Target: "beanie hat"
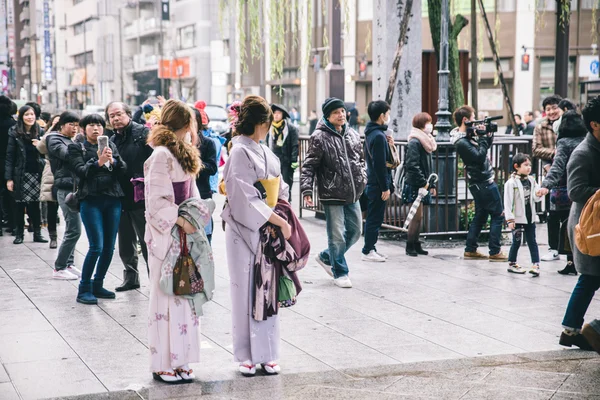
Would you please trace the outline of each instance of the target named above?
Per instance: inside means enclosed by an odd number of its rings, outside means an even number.
[[[345,105],[343,101],[339,99],[334,97],[330,97],[325,100],[322,106],[322,108],[323,116],[327,119],[331,113],[333,111],[340,108],[345,108]]]
[[[210,121],[205,111],[206,103],[206,102],[200,100],[195,103],[194,107],[200,112],[201,116],[202,124],[207,126]]]
[[[143,107],[143,111],[146,115],[147,114],[153,111],[154,107],[150,104],[145,104]]]

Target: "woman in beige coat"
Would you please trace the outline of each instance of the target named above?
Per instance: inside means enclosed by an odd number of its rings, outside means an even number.
[[[51,168],[50,161],[48,155],[47,144],[46,140],[49,134],[53,133],[54,129],[60,117],[61,116],[57,115],[52,117],[49,129],[47,130],[45,135],[39,140],[36,146],[39,153],[45,156],[45,166],[42,175],[42,179],[40,191],[40,202],[42,202],[42,207],[46,207],[46,217],[43,221],[47,221],[48,229],[50,237],[50,242],[49,247],[53,249],[57,248],[57,234],[58,204],[53,194],[54,177]]]

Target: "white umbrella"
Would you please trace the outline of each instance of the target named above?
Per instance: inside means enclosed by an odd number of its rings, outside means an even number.
[[[400,230],[406,233],[410,224],[420,205],[423,198],[428,194],[430,186],[438,181],[438,175],[434,173],[429,176],[427,180],[427,184],[423,187],[418,189],[418,194],[411,207],[405,221],[404,226]]]

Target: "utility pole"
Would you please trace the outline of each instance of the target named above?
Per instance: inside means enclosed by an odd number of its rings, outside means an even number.
[[[478,69],[477,46],[477,0],[471,0],[471,19],[470,23],[471,27],[471,105],[477,113],[478,109]]]
[[[118,26],[119,38],[119,48],[120,80],[121,96],[120,100],[125,103],[124,86],[124,80],[123,75],[124,77],[123,58],[123,45],[122,22],[122,9],[123,8],[119,7],[118,14],[118,22],[119,28]]]
[[[87,33],[86,35],[87,30],[88,20],[84,20],[83,25],[83,29],[84,51],[83,55],[84,61],[85,79],[84,94],[84,106],[88,105],[88,80],[87,57]]]
[[[554,86],[554,93],[563,97],[563,98],[568,96],[568,74],[569,52],[569,39],[570,17],[570,0],[556,0],[556,42]],[[566,10],[562,4],[567,4],[568,8]]]
[[[341,42],[342,31],[341,16],[341,7],[339,1],[328,1],[329,6],[328,17],[329,34],[330,54],[330,62],[325,69],[327,76],[328,87],[327,94],[328,97],[335,97],[344,100],[345,83],[344,68],[341,62],[342,43]]]

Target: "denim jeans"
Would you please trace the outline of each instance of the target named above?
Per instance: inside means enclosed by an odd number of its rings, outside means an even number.
[[[367,186],[365,191],[368,199],[367,213],[364,231],[364,246],[362,250],[362,254],[369,254],[370,251],[375,250],[375,246],[378,240],[379,231],[384,220],[386,205],[386,201],[381,200],[382,192],[378,186]]]
[[[94,277],[94,281],[103,281],[112,260],[121,214],[121,202],[119,198],[103,196],[85,198],[81,203],[81,218],[84,225],[90,246],[83,265],[81,281],[82,285],[91,283],[91,279],[94,269],[96,269],[96,273]]]
[[[596,291],[600,288],[600,277],[596,276],[581,274],[575,287],[571,295],[565,314],[562,324],[564,328],[581,329],[584,322],[584,317]]]
[[[508,260],[510,262],[516,262],[519,249],[521,245],[523,234],[525,234],[531,257],[531,262],[538,265],[540,261],[538,245],[536,239],[536,226],[534,222],[530,224],[517,224],[513,233],[513,237]]]
[[[348,275],[348,266],[345,258],[345,254],[349,249],[353,245],[359,240],[361,232],[361,219],[362,219],[359,202],[346,205],[324,205],[324,209],[326,218],[326,225],[328,240],[328,248],[319,255],[323,261],[332,266],[332,271],[335,278]]]
[[[81,219],[79,213],[71,210],[65,203],[65,199],[70,190],[58,189],[57,194],[58,205],[59,205],[62,211],[65,222],[65,230],[62,242],[59,248],[55,264],[55,270],[63,270],[74,263],[74,252],[78,241],[81,235]]]
[[[500,240],[504,218],[502,199],[497,184],[494,182],[490,184],[471,185],[469,189],[475,201],[475,215],[469,227],[466,244],[465,252],[476,252],[478,247],[477,240],[485,223],[487,222],[489,216],[491,216],[491,223],[489,237],[489,255],[495,255],[501,252]]]

